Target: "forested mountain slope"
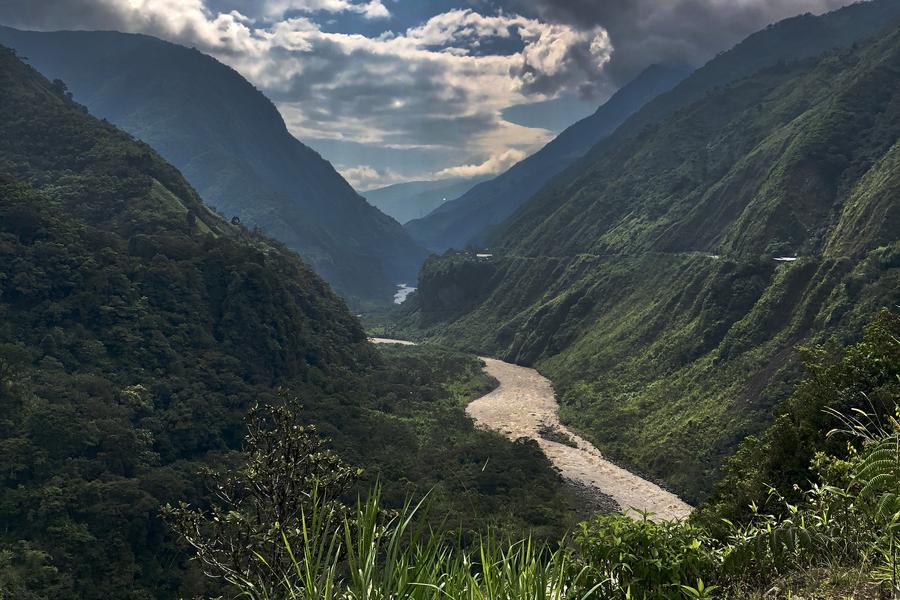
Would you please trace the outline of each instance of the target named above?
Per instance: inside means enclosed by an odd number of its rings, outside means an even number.
[[[702,497],[739,440],[768,423],[773,406],[788,394],[796,375],[795,346],[811,339],[860,329],[880,307],[897,306],[900,294],[900,28],[893,26],[874,40],[819,58],[782,63],[716,90],[658,124],[598,149],[554,185],[545,189],[509,222],[490,260],[455,254],[426,263],[411,316],[434,335],[523,363],[536,363],[554,382],[562,400],[562,416],[607,453],[645,472],[664,479],[693,501]]]
[[[229,218],[237,215],[248,229],[256,227],[295,250],[341,293],[349,297],[390,299],[396,283],[412,279],[425,256],[396,222],[365,202],[325,159],[290,135],[274,105],[234,70],[199,52],[147,36],[112,32],[26,32],[0,27],[0,43],[14,48],[49,79],[61,78],[69,87],[77,101],[87,106],[92,113],[113,123],[150,145],[184,174],[205,201]]]
[[[444,204],[425,217],[407,223],[406,228],[417,242],[433,251],[442,252],[449,248],[465,248],[471,243],[483,243],[495,228],[510,216],[547,182],[586,153],[594,145],[612,132],[626,119],[652,98],[670,89],[689,73],[688,67],[653,65],[620,90],[593,114],[568,128],[538,152],[517,164],[498,177],[479,184],[458,198]]]
[[[638,134],[644,127],[661,121],[676,111],[702,99],[709,91],[753,74],[760,70],[783,62],[816,57],[827,51],[850,46],[879,32],[888,25],[900,19],[900,4],[894,0],[863,0],[856,3],[820,16],[805,14],[783,20],[753,34],[733,48],[719,54],[668,93],[659,96],[651,101],[594,150],[600,152],[619,143],[623,138]]]
[[[286,247],[220,218],[207,208],[179,172],[145,144],[91,116],[67,96],[63,85],[52,83],[0,47],[0,304],[0,596],[25,600],[82,598],[90,600],[218,596],[222,591],[209,588],[157,516],[162,503],[183,500],[202,505],[209,490],[197,475],[199,468],[232,462],[245,434],[244,413],[256,403],[303,402],[302,418],[326,431],[349,462],[369,469],[365,487],[379,477],[394,507],[409,493],[432,492],[442,517],[464,537],[491,522],[519,530],[530,527],[553,535],[566,521],[556,518],[575,502],[536,448],[519,446],[475,429],[463,413],[463,402],[486,388],[478,362],[461,356],[388,356],[371,348],[361,328],[338,297]]]

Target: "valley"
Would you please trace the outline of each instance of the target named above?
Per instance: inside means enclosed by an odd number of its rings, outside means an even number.
[[[46,0],[0,5],[0,600],[891,600],[900,594],[900,0],[801,0],[574,2],[558,0],[261,2],[84,0],[75,11]]]
[[[620,512],[633,518],[642,518],[645,514],[654,520],[684,519],[690,515],[691,507],[674,495],[610,462],[591,444],[573,433],[560,423],[557,404],[552,384],[534,370],[481,356],[486,374],[498,382],[497,388],[487,394],[468,403],[466,413],[480,426],[499,433],[513,441],[528,439],[535,441],[553,465],[567,481],[611,500]],[[371,342],[380,345],[416,346],[413,342],[372,337]],[[564,441],[557,441],[546,434],[546,430],[562,437]]]
[[[417,293],[401,308],[394,325],[396,333],[533,367],[555,382],[564,423],[620,463],[665,482],[691,504],[702,503],[741,441],[764,430],[803,372],[797,348],[834,339],[848,344],[880,308],[898,306],[898,177],[897,65],[899,41],[896,28],[817,58],[789,59],[798,48],[789,44],[785,58],[737,80],[725,67],[766,38],[787,43],[798,20],[769,28],[719,56],[643,108],[562,177],[545,186],[496,233],[488,245],[491,259],[454,251],[430,258],[421,272]],[[820,18],[815,26],[834,26],[857,11],[897,10],[896,3],[855,5]],[[727,74],[712,87],[710,74]],[[671,108],[664,119],[658,112],[664,104]],[[707,86],[698,100],[697,86]]]

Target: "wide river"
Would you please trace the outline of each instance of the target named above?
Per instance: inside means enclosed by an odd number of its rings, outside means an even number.
[[[597,448],[565,427],[559,420],[557,402],[550,381],[532,369],[489,358],[481,357],[485,364],[485,371],[499,382],[499,386],[492,392],[470,403],[466,410],[477,425],[500,433],[510,439],[529,438],[536,441],[544,453],[564,478],[611,497],[619,506],[622,513],[640,519],[640,512],[652,513],[653,520],[668,520],[686,518],[693,509],[674,494],[606,460]],[[410,342],[375,338],[373,343],[415,345]],[[558,442],[553,439],[565,440],[569,443]]]

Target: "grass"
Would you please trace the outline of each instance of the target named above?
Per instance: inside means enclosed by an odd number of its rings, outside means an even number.
[[[290,549],[295,570],[279,585],[267,589],[249,582],[233,582],[244,597],[256,600],[330,600],[334,599],[373,600],[380,599],[429,600],[463,599],[470,600],[559,600],[573,597],[572,590],[586,588],[576,596],[585,600],[599,596],[600,583],[588,587],[587,567],[573,573],[569,553],[563,548],[553,550],[528,538],[512,543],[505,543],[488,533],[472,548],[462,549],[453,542],[418,526],[424,503],[410,504],[392,514],[382,510],[377,490],[364,502],[359,502],[338,528],[330,528],[328,516],[320,515],[315,508],[302,518],[303,546]]]

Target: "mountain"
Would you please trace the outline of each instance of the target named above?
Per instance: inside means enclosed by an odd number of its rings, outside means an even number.
[[[3,465],[0,481],[0,542],[4,555],[0,585],[6,597],[10,567],[21,563],[31,578],[25,598],[112,598],[145,592],[140,597],[175,597],[173,565],[185,566],[156,516],[161,502],[179,497],[200,498],[195,473],[206,457],[240,445],[243,412],[256,402],[275,398],[274,382],[294,380],[314,398],[342,374],[378,362],[360,326],[326,285],[288,249],[225,221],[208,209],[179,173],[146,145],[90,116],[67,96],[64,85],[51,83],[0,46],[0,254],[0,443]]]
[[[254,231],[222,219],[208,208],[180,173],[146,144],[92,115],[73,101],[62,82],[52,83],[0,46],[0,330],[0,597],[27,600],[221,597],[225,590],[207,582],[158,516],[162,504],[183,501],[204,507],[212,490],[197,472],[236,463],[246,431],[243,417],[255,404],[287,404],[332,439],[331,445],[354,465],[368,469],[359,491],[381,481],[388,507],[400,506],[407,495],[429,494],[441,520],[468,537],[492,524],[510,532],[533,528],[538,535],[556,536],[574,517],[579,495],[566,487],[536,446],[524,446],[476,429],[463,410],[467,401],[491,388],[478,360],[433,349],[414,354],[374,350],[341,299],[288,248]]]
[[[420,276],[418,292],[407,308],[407,322],[425,330],[421,334],[525,364],[534,364],[553,380],[560,397],[562,418],[608,454],[642,472],[665,481],[691,500],[699,501],[718,477],[721,463],[744,437],[760,431],[798,378],[797,344],[857,334],[879,309],[900,304],[900,29],[895,25],[873,39],[866,33],[900,15],[900,3],[875,2],[858,5],[818,18],[800,17],[757,34],[750,42],[807,39],[804,24],[820,34],[840,24],[848,47],[813,58],[779,61],[745,78],[709,90],[692,103],[663,95],[657,102],[684,106],[657,123],[641,112],[623,128],[538,194],[510,220],[492,244],[493,258],[476,258],[463,252],[429,260]],[[717,61],[734,61],[727,53],[706,66],[706,73],[722,71]]]
[[[604,152],[606,147],[618,144],[622,138],[638,134],[645,127],[661,121],[678,110],[702,99],[708,92],[778,63],[815,57],[830,50],[849,47],[861,40],[877,33],[900,17],[900,7],[895,0],[863,0],[847,7],[819,16],[805,14],[783,20],[751,35],[733,48],[720,54],[678,85],[669,93],[660,95],[651,101],[596,148],[596,152]]]
[[[367,204],[326,160],[291,136],[274,104],[235,71],[198,51],[147,36],[112,32],[29,32],[0,27],[0,43],[14,48],[49,79],[63,79],[79,103],[152,146],[187,177],[205,200],[228,218],[236,216],[249,228],[257,227],[296,251],[337,290],[348,297],[391,299],[395,283],[412,279],[425,255],[394,220]]]
[[[598,142],[612,132],[626,119],[648,101],[671,88],[689,74],[687,67],[655,65],[648,68],[633,81],[621,89],[592,115],[571,126],[538,152],[515,165],[500,176],[476,186],[460,197],[441,206],[425,217],[406,223],[406,229],[418,243],[435,252],[442,252],[449,248],[465,248],[471,243],[482,244],[494,229],[511,215],[545,184],[588,151]]]
[[[406,223],[412,220],[424,217],[449,200],[453,200],[464,194],[484,179],[458,179],[431,181],[419,181],[402,183],[368,191],[362,193],[368,202],[386,214],[392,217],[402,224]]]
[[[457,200],[447,203],[426,217],[409,222],[405,226],[415,240],[432,251],[442,252],[449,248],[465,248],[472,244],[485,247],[496,234],[502,223],[546,184],[598,143],[603,148],[617,145],[621,138],[637,134],[645,127],[700,99],[710,90],[749,75],[776,62],[816,56],[830,49],[852,45],[856,40],[874,33],[897,17],[900,10],[895,0],[874,0],[860,3],[832,13],[823,18],[807,14],[783,21],[751,36],[733,49],[720,55],[683,81],[688,72],[682,68],[652,67],[620,91],[594,115],[572,126],[539,153],[517,165],[496,179],[479,185]]]

